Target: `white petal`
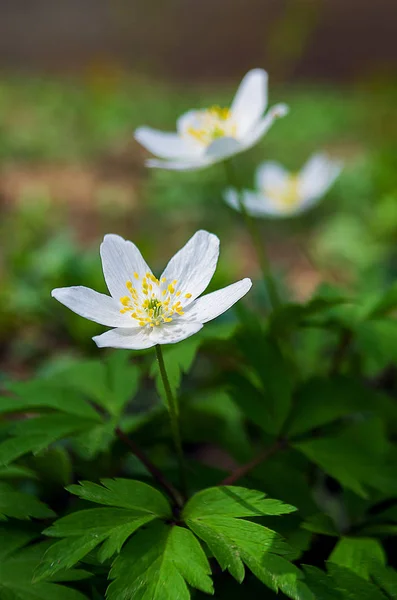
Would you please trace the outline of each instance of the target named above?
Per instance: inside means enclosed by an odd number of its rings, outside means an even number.
[[[240,152],[244,150],[244,148],[236,139],[229,137],[223,137],[215,140],[208,146],[205,152],[205,157],[209,157],[214,160],[219,161],[229,157]]]
[[[190,303],[199,296],[207,287],[215,271],[219,253],[219,239],[215,235],[199,229],[192,237],[181,250],[180,249],[169,262],[161,277],[167,278],[167,284],[177,279],[176,289],[181,291],[180,299],[184,306],[189,303],[184,299],[184,294],[191,294]]]
[[[72,286],[74,287],[57,288],[52,291],[51,295],[64,305],[79,315],[90,320],[103,325],[114,327],[118,326],[129,327],[134,327],[134,319],[128,319],[127,314],[121,314],[120,309],[121,305],[111,297],[82,286]]]
[[[268,75],[263,69],[253,69],[246,74],[239,87],[231,106],[231,111],[233,116],[237,123],[239,137],[244,136],[250,131],[259,120],[265,111],[267,104],[267,89]]]
[[[107,286],[112,297],[118,300],[127,294],[126,285],[126,281],[134,281],[134,275],[135,271],[142,278],[147,272],[151,272],[148,266],[144,260],[139,250],[132,242],[124,240],[122,237],[114,234],[109,234],[105,236],[100,248],[103,271]]]
[[[190,145],[190,151],[197,155],[201,155],[205,152],[205,147],[202,143],[189,133],[189,128],[197,129],[197,120],[202,112],[198,110],[189,110],[178,118],[177,123],[177,131],[180,137],[185,140],[186,144]]]
[[[166,170],[185,171],[193,171],[202,169],[210,165],[214,162],[217,162],[210,159],[205,159],[200,157],[194,160],[165,161],[153,159],[148,159],[145,163],[147,167],[152,168],[161,168]]]
[[[246,294],[252,286],[251,280],[246,278],[219,290],[204,296],[195,301],[185,312],[185,319],[191,319],[198,322],[205,323],[215,318],[226,311]]]
[[[192,322],[182,319],[176,319],[172,322],[158,327],[153,328],[153,338],[156,344],[170,344],[179,342],[197,333],[203,326],[203,324],[199,322]]]
[[[161,158],[169,159],[181,157],[187,157],[195,154],[190,145],[176,133],[171,133],[159,131],[148,127],[139,127],[134,134],[135,139],[148,150],[155,155]]]
[[[256,126],[250,131],[247,134],[244,138],[240,140],[245,149],[250,148],[258,142],[260,138],[264,136],[270,128],[276,119],[286,116],[288,113],[288,107],[284,104],[278,104],[273,107],[269,110],[265,116]]]
[[[93,340],[99,348],[107,347],[139,350],[152,347],[157,343],[152,335],[154,329],[149,329],[146,327],[139,327],[134,329],[126,328],[119,328],[113,329],[93,338]]]
[[[265,190],[269,189],[274,190],[274,188],[283,188],[289,175],[288,171],[278,163],[272,161],[268,161],[259,165],[256,171],[255,180],[256,186],[258,190]]]
[[[262,194],[246,190],[239,191],[233,188],[229,188],[225,190],[224,195],[225,202],[232,208],[241,213],[240,205],[239,194],[247,212],[252,216],[262,216],[267,214],[267,201]]]
[[[300,193],[305,200],[305,204],[317,199],[324,195],[334,182],[341,172],[342,166],[340,162],[331,160],[324,154],[317,154],[311,157],[303,168],[300,175]]]

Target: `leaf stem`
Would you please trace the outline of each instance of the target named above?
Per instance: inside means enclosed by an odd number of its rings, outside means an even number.
[[[244,218],[245,224],[250,236],[257,255],[258,260],[269,297],[272,308],[275,309],[281,305],[281,301],[279,293],[271,271],[270,265],[265,246],[261,239],[260,233],[255,220],[249,214],[242,200],[242,196],[236,172],[232,163],[231,159],[224,161],[228,183],[236,189],[238,195],[239,209]]]
[[[164,490],[170,498],[178,507],[182,507],[183,501],[179,493],[165,477],[161,471],[156,467],[134,441],[127,436],[119,427],[116,427],[115,432],[119,439],[127,445],[131,451],[147,469],[153,477]]]
[[[351,343],[353,339],[353,332],[346,328],[341,330],[338,343],[336,347],[333,355],[329,373],[330,376],[336,375],[341,368],[349,350]]]
[[[256,467],[267,460],[279,451],[285,448],[287,444],[286,440],[282,439],[279,439],[274,442],[274,444],[264,450],[250,461],[247,463],[237,468],[217,485],[232,485],[245,476]]]
[[[160,345],[158,343],[155,347],[158,364],[167,400],[167,406],[170,418],[172,435],[174,442],[179,466],[180,482],[183,495],[186,496],[187,485],[186,484],[186,469],[182,446],[179,421],[179,409],[177,401],[172,392],[166,369],[162,350]]]

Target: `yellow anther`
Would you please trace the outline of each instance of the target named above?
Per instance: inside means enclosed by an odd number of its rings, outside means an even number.
[[[146,323],[144,321],[140,321],[139,324],[139,326],[143,327],[143,325],[144,327]]]
[[[172,284],[169,284],[167,290],[168,288],[168,290],[172,295],[175,291],[175,289]]]
[[[161,283],[165,283],[166,282],[166,278],[164,277],[161,278]]]
[[[120,302],[121,302],[123,306],[128,306],[130,303],[130,298],[127,296],[125,296],[120,298]]]
[[[139,277],[139,276],[137,272],[134,272],[134,276],[136,280],[137,279],[138,281]]]
[[[192,297],[192,294],[191,293],[187,293],[186,295],[185,293],[185,298],[188,299]]]
[[[162,292],[162,296],[165,296],[167,292],[167,290],[163,290]]]
[[[181,291],[177,291],[176,294],[177,298],[178,297],[181,295]]]

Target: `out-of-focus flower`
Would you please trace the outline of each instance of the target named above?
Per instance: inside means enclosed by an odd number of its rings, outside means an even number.
[[[331,160],[324,154],[314,154],[298,173],[290,173],[279,164],[274,162],[264,162],[256,170],[256,191],[244,190],[240,192],[233,188],[228,188],[224,195],[226,203],[236,210],[240,210],[239,194],[246,210],[251,216],[260,217],[270,217],[281,218],[296,215],[309,209],[326,193],[340,173],[343,165],[338,161]]]
[[[253,69],[246,74],[239,87],[230,108],[215,106],[202,110],[190,110],[177,120],[177,133],[163,132],[147,127],[139,127],[135,132],[136,140],[161,160],[150,159],[146,162],[147,166],[175,170],[197,170],[223,160],[248,149],[255,145],[269,129],[276,118],[286,115],[288,111],[286,104],[278,104],[271,108],[263,115],[268,103],[267,94],[268,75],[263,69]]]
[[[159,279],[154,276],[137,248],[133,243],[113,234],[106,235],[100,249],[104,276],[110,295],[105,295],[88,288],[80,286],[54,289],[51,296],[81,316],[106,326],[115,328],[93,338],[98,347],[108,347],[134,349],[148,348],[158,344],[176,343],[198,332],[205,323],[215,318],[227,310],[249,291],[252,284],[250,279],[246,278],[217,291],[198,298],[207,287],[215,271],[219,254],[219,238],[200,229],[170,261]]]

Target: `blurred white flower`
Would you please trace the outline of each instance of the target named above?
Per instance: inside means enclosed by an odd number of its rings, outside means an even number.
[[[198,170],[253,147],[269,129],[276,118],[286,115],[289,110],[285,104],[275,105],[264,115],[267,104],[267,89],[268,75],[263,69],[253,69],[246,74],[239,87],[230,108],[215,106],[202,110],[190,110],[178,119],[176,133],[158,131],[148,127],[139,127],[135,132],[135,139],[148,150],[162,160],[150,159],[146,162],[147,166],[175,170]]]
[[[108,347],[134,349],[148,348],[158,344],[176,343],[198,332],[205,323],[215,318],[227,310],[249,291],[252,284],[250,279],[246,278],[217,291],[196,299],[207,287],[215,271],[219,254],[219,239],[214,235],[202,230],[197,232],[170,261],[159,280],[154,276],[137,248],[133,243],[113,234],[106,235],[100,249],[103,271],[110,297],[88,288],[80,286],[54,289],[51,296],[81,316],[106,326],[115,328],[93,338],[98,347]]]
[[[326,193],[340,173],[343,165],[338,161],[332,160],[324,154],[314,154],[298,173],[289,173],[280,164],[273,162],[264,162],[256,170],[256,191],[244,190],[240,192],[233,188],[228,188],[225,192],[224,197],[227,204],[236,210],[240,210],[239,194],[246,210],[251,216],[260,217],[269,217],[281,218],[296,215],[307,210],[317,202]]]

